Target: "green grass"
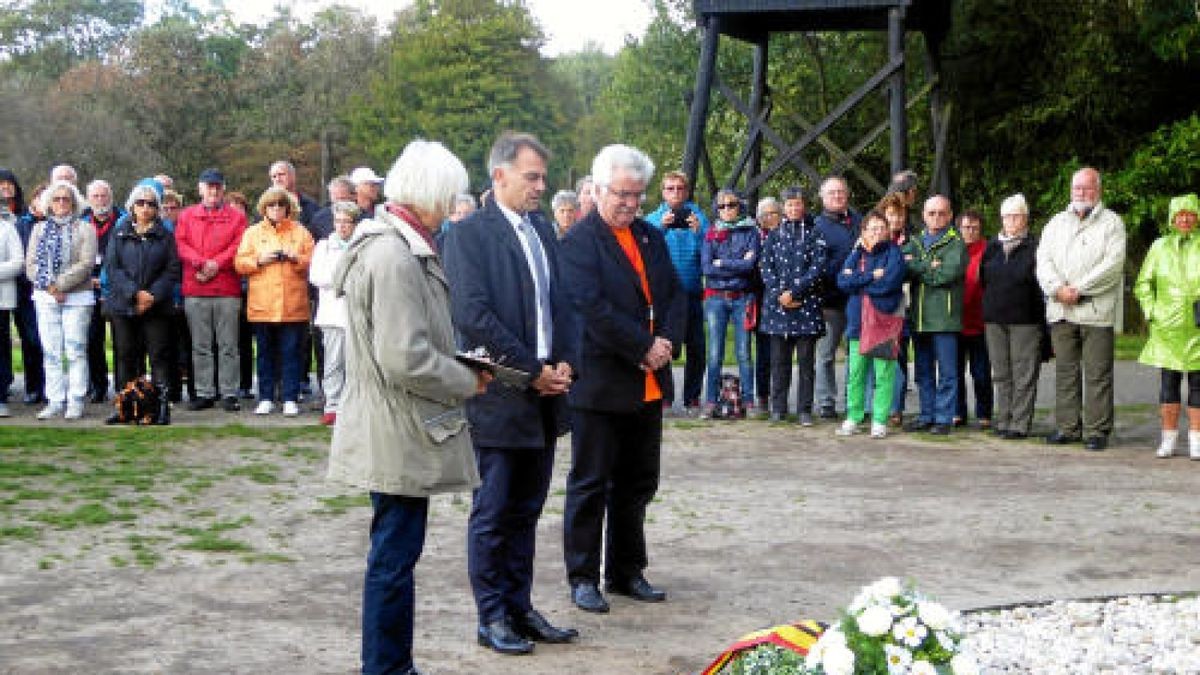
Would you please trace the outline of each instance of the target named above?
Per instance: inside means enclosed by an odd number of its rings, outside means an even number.
[[[1147,340],[1147,336],[1135,334],[1118,334],[1115,338],[1115,359],[1119,361],[1132,361],[1137,360]]]
[[[41,541],[69,540],[84,555],[101,542],[125,541],[129,551],[104,553],[104,559],[117,568],[132,565],[147,568],[160,564],[169,549],[239,555],[248,561],[285,562],[291,558],[271,550],[259,551],[229,533],[253,524],[253,518],[229,511],[240,502],[236,498],[221,506],[187,507],[220,485],[285,484],[283,467],[263,460],[288,454],[301,472],[322,461],[329,431],[321,427],[253,428],[238,424],[221,427],[160,427],[133,434],[127,429],[0,426],[0,547],[37,545]],[[236,449],[243,439],[254,452],[230,450],[217,467],[195,455],[195,450],[223,442]],[[173,528],[158,537],[160,525],[150,525],[149,516],[175,509],[187,525]],[[67,563],[68,557],[44,552],[30,555],[40,569],[50,569]],[[347,500],[343,507],[358,506],[360,498]]]
[[[324,508],[313,512],[322,515],[341,515],[351,508],[366,508],[371,506],[369,495],[365,494],[353,494],[319,498],[319,501],[323,504]]]

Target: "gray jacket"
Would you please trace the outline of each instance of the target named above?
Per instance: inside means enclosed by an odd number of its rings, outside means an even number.
[[[71,247],[67,264],[61,271],[55,282],[58,290],[64,293],[70,293],[92,288],[92,271],[97,259],[98,241],[95,230],[91,223],[75,217],[71,225]],[[36,284],[37,276],[37,248],[49,221],[44,220],[37,223],[31,235],[26,256],[26,272],[30,281]]]
[[[16,308],[18,299],[17,294],[17,278],[24,273],[25,262],[23,249],[18,232],[15,227],[15,218],[0,218],[0,310],[10,310]]]
[[[332,441],[328,479],[373,491],[417,497],[443,492],[470,490],[480,484],[462,402],[476,391],[476,374],[454,358],[455,344],[450,316],[448,288],[441,264],[423,237],[403,222],[380,209],[373,220],[363,220],[334,271],[333,289],[346,300],[348,327],[346,331],[346,387]]]

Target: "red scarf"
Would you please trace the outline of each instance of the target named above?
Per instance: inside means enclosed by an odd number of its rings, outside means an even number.
[[[116,210],[110,210],[106,218],[103,220],[93,211],[91,215],[91,220],[97,234],[97,238],[101,238],[114,226],[116,219]]]
[[[398,204],[388,203],[385,207],[388,212],[411,226],[429,245],[432,250],[437,252],[437,247],[431,231],[424,225],[420,221],[417,216],[404,206]]]

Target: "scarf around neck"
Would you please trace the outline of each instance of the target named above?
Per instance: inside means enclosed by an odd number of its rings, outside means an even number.
[[[69,255],[71,248],[71,238],[74,219],[61,219],[55,216],[51,216],[46,219],[43,231],[36,252],[37,272],[35,282],[35,289],[46,290],[54,283],[62,269],[66,264],[65,254]]]

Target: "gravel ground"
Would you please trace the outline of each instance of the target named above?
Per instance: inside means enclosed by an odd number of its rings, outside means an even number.
[[[1102,675],[1144,673],[1157,675],[1200,674],[1200,598],[1164,595],[1123,597],[1101,601],[1055,602],[1039,606],[1018,607],[992,612],[978,612],[964,617],[965,639],[964,648],[977,657],[981,673],[1043,673],[1049,675],[1073,675],[1083,673]]]

